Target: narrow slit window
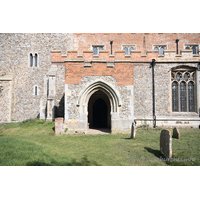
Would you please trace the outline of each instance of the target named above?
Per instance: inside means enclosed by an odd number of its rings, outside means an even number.
[[[38,57],[37,52],[35,55],[35,67],[37,67]]]
[[[188,104],[189,110],[189,112],[194,112],[194,86],[193,82],[190,81],[188,84],[188,102],[189,106]]]
[[[36,97],[38,93],[37,89],[37,86],[35,86],[35,93]]]
[[[30,67],[34,66],[33,65],[33,56],[31,52],[30,57]]]
[[[177,82],[173,82],[172,85],[172,111],[174,112],[178,112],[178,83]]]

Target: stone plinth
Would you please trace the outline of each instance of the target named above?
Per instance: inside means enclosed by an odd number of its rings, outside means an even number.
[[[172,141],[171,132],[168,130],[162,130],[160,136],[160,150],[163,155],[167,158],[171,158],[172,154]]]
[[[64,118],[55,118],[55,133],[56,135],[61,134],[61,131],[63,127],[63,124]]]
[[[180,139],[180,133],[177,127],[176,126],[173,130],[173,136],[171,137],[175,138]]]

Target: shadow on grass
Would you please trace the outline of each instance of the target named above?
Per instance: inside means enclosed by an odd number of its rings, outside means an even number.
[[[153,154],[157,157],[160,158],[164,158],[160,151],[159,150],[155,150],[151,148],[147,147],[144,147],[144,149],[145,149],[149,152]]]
[[[47,162],[39,161],[40,160],[36,161],[29,162],[25,165],[30,166],[99,166],[97,162],[95,161],[89,161],[87,157],[88,156],[84,156],[81,160],[72,159],[72,161],[70,162],[59,162],[53,159],[52,158],[51,162]]]

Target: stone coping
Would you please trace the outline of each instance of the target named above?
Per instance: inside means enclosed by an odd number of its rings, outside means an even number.
[[[83,53],[93,53],[93,50],[84,50]]]
[[[67,53],[77,53],[77,51],[75,50],[68,50]]]
[[[164,50],[164,52],[169,53],[170,52],[175,53],[177,51],[173,50]]]
[[[115,53],[125,53],[125,50],[116,50]]]
[[[3,75],[0,75],[0,81],[12,81],[13,79],[13,74],[7,74]]]
[[[92,59],[92,62],[107,62],[107,60],[105,59]]]
[[[61,53],[61,50],[52,50],[51,53]]]
[[[84,59],[78,58],[74,59],[68,59],[63,62],[84,62]]]
[[[158,50],[148,50],[145,52],[150,53],[158,53]]]
[[[141,51],[137,50],[131,50],[131,53],[141,53]]]
[[[108,53],[110,51],[108,50],[99,50],[99,53]]]
[[[192,50],[188,49],[184,49],[186,50],[179,50],[182,52],[192,52]]]

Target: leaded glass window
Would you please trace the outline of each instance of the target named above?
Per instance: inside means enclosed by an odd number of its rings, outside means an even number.
[[[172,111],[175,112],[195,112],[195,69],[193,68],[184,68],[186,69],[180,68],[176,68],[178,69],[172,70],[171,74],[172,88]]]
[[[178,112],[178,83],[174,81],[172,84],[172,111],[177,112]]]
[[[194,112],[194,84],[191,80],[188,84],[188,102],[189,112]]]
[[[186,102],[186,86],[185,82],[182,81],[180,84],[180,111],[182,112],[186,112],[187,111]]]

